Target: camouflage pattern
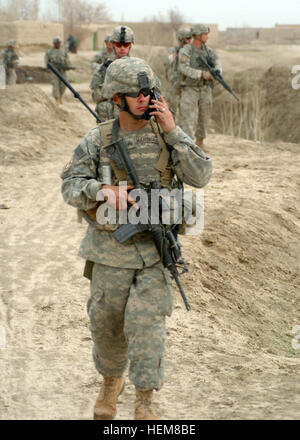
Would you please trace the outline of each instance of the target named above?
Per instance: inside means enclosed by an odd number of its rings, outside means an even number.
[[[11,50],[7,48],[10,47],[14,47],[15,45],[15,40],[11,40],[7,43],[7,47],[3,50],[1,55],[2,61],[3,64],[5,69],[6,75],[6,84],[9,85],[16,85],[17,76],[16,72],[17,62],[19,59],[19,57],[15,49]]]
[[[95,104],[96,104],[95,111],[98,115],[101,121],[105,121],[111,119],[117,118],[119,115],[119,109],[117,105],[116,105],[110,100],[105,99],[102,95],[102,90],[107,68],[103,62],[94,73],[91,81],[89,86],[92,92],[92,98]]]
[[[192,26],[191,31],[192,35],[200,35],[204,33],[210,33],[210,28],[207,26],[203,24],[196,24]]]
[[[207,126],[211,115],[212,107],[212,93],[209,81],[202,79],[202,73],[206,68],[203,69],[198,57],[203,56],[207,61],[208,57],[214,64],[216,68],[222,71],[221,65],[215,52],[204,44],[198,50],[192,45],[187,44],[179,51],[179,70],[181,74],[181,81],[182,89],[179,110],[179,124],[184,131],[194,140],[199,138],[204,139],[206,136]]]
[[[92,61],[94,63],[101,64],[105,62],[107,60],[113,60],[115,59],[115,55],[114,51],[110,52],[109,53],[107,48],[104,48],[97,52]]]
[[[114,28],[111,34],[110,39],[111,42],[121,42],[122,35],[124,35],[124,42],[134,44],[135,39],[134,38],[134,33],[130,27],[121,25],[123,26],[118,26]],[[123,34],[121,34],[122,28],[125,28],[125,33]]]
[[[123,57],[113,62],[107,69],[102,91],[102,96],[105,98],[110,99],[117,93],[135,93],[139,92],[140,88],[138,80],[138,72],[146,72],[149,82],[149,87],[154,88],[157,84],[157,80],[150,66],[142,59],[131,57]]]
[[[129,377],[132,383],[142,389],[160,389],[163,383],[164,369],[164,358],[166,334],[165,315],[170,316],[172,312],[173,294],[169,275],[160,262],[152,266],[139,269],[121,269],[94,264],[91,283],[91,295],[88,301],[87,308],[90,320],[90,329],[93,341],[93,358],[97,370],[105,376],[120,376],[124,373],[129,360]]]
[[[61,43],[62,41],[60,37],[58,36],[57,36],[53,38],[53,43]]]
[[[165,315],[170,316],[172,311],[172,290],[169,276],[162,267],[158,253],[150,232],[139,233],[121,245],[114,237],[111,231],[91,220],[79,251],[79,255],[92,264],[91,283],[91,295],[87,305],[94,345],[93,349],[95,366],[101,374],[119,376],[124,372],[128,359],[130,379],[135,385],[143,389],[159,389],[163,382],[163,360],[166,335],[165,324]],[[102,166],[114,163],[117,168],[121,167],[113,146],[109,144],[103,147],[100,129],[107,122],[89,131],[75,150],[71,160],[62,171],[62,194],[65,201],[72,206],[84,211],[97,207],[96,195],[101,187],[102,175]],[[183,182],[196,187],[203,187],[208,183],[212,170],[211,160],[191,140],[179,127],[175,127],[170,133],[165,135],[165,141],[174,148],[171,154],[174,171]],[[160,152],[159,140],[153,130],[151,121],[147,121],[145,127],[135,132],[129,132],[119,129],[116,138],[123,138],[141,183],[146,186],[155,179],[160,185],[160,172],[155,168]],[[117,185],[119,181],[112,168],[112,184]]]
[[[188,39],[192,37],[191,29],[187,28],[180,28],[177,33],[177,37],[180,42],[184,42],[185,39]]]
[[[181,94],[179,112],[179,121],[181,127],[191,138],[196,140],[205,139],[207,134],[207,128],[212,112],[212,94],[210,86],[204,86],[197,90],[191,87],[183,87]]]
[[[84,211],[97,207],[96,196],[102,177],[101,166],[110,164],[111,158],[111,152],[109,148],[101,148],[101,142],[100,131],[98,127],[89,131],[75,151],[71,161],[64,169],[62,175],[63,182],[62,189],[64,200],[69,204]],[[91,224],[88,228],[87,233],[80,246],[79,255],[85,259],[109,266],[127,268],[140,268],[151,265],[158,261],[159,257],[155,247],[151,240],[142,239],[138,236],[133,237],[125,243],[121,244],[114,240],[109,232],[99,225],[97,229]],[[179,127],[175,127],[171,132],[164,137],[166,142],[174,148],[172,152],[173,167],[174,171],[183,182],[199,188],[205,186],[209,180],[212,169],[211,162],[199,147],[193,144],[191,140]],[[120,136],[123,136],[131,158],[136,168],[139,179],[143,184],[147,185],[154,180],[159,180],[159,172],[155,169],[160,150],[158,140],[152,129],[150,121],[139,133],[129,133],[120,131]],[[119,180],[113,175],[113,185],[117,184]]]
[[[102,122],[109,120],[118,118],[119,116],[120,110],[118,106],[111,100],[106,100],[99,102],[96,106],[95,111]]]
[[[102,89],[106,73],[107,68],[105,64],[102,63],[94,73],[91,81],[89,86],[92,92],[92,98],[94,102],[95,103],[97,104],[105,99],[103,97],[102,94]]]
[[[66,80],[67,79],[66,70],[71,67],[71,62],[70,62],[68,54],[66,50],[61,48],[57,49],[53,47],[46,52],[45,57],[45,66],[49,62],[51,62]],[[60,99],[65,91],[66,87],[55,74],[51,72],[52,95],[56,100]]]
[[[165,97],[169,107],[176,114],[179,105],[181,92],[181,82],[180,84],[181,77],[178,68],[178,57],[179,51],[181,47],[177,46],[169,49],[170,54],[167,58],[165,63],[165,74],[167,81],[168,79],[168,84],[165,90]]]

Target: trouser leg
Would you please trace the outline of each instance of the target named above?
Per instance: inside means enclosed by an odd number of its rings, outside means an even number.
[[[169,275],[159,262],[155,265],[136,272],[135,283],[131,286],[130,293],[125,312],[125,324],[124,329],[128,345],[128,356],[130,364],[129,371],[129,377],[136,387],[146,390],[151,389],[160,389],[163,383],[164,369],[164,357],[166,336],[165,317],[166,315],[170,316],[172,312],[173,294]]]
[[[210,86],[205,86],[201,88],[200,93],[198,107],[198,118],[196,132],[196,139],[202,139],[206,138],[207,133],[207,129],[211,115],[212,109],[212,94]]]
[[[181,96],[179,110],[179,125],[186,134],[193,140],[195,139],[195,134],[198,117],[198,108],[199,92],[191,88],[187,87],[183,87],[181,92]]]
[[[124,325],[124,313],[131,285],[134,278],[135,271],[130,269],[122,269],[105,266],[94,263],[93,268],[91,284],[91,295],[88,301],[87,309],[90,320],[90,329],[94,345],[93,348],[93,356],[96,369],[104,376],[110,376],[121,377],[125,370],[127,365],[127,345],[123,329]]]

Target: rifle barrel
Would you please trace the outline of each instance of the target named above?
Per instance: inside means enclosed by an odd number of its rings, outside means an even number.
[[[73,94],[76,99],[80,99],[79,100],[96,119],[100,124],[102,122],[98,116],[88,105],[81,97],[80,95],[61,74],[52,63],[48,62],[47,65],[48,68],[60,79]]]

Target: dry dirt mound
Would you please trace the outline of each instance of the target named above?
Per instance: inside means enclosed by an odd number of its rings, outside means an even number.
[[[68,112],[56,106],[52,101],[41,89],[33,85],[25,84],[14,87],[10,87],[0,91],[0,108],[1,128],[0,151],[0,159],[3,164],[15,163],[17,161],[41,157],[50,148],[55,146],[55,141],[61,142],[61,137],[66,138],[69,132],[74,128]]]
[[[22,65],[18,67],[17,72],[17,82],[18,84],[22,84],[27,82],[34,83],[49,83],[50,81],[50,73],[46,68],[38,66],[32,66]]]
[[[225,72],[224,77],[240,99],[240,104],[226,91],[219,84],[214,90],[214,96],[213,127],[217,132],[246,138],[257,141],[279,141],[300,143],[300,128],[299,124],[300,110],[299,90],[295,90],[292,86],[292,79],[296,76],[291,73],[293,65],[297,65],[296,61],[282,65],[274,65],[266,70],[259,68],[253,68],[240,72]]]

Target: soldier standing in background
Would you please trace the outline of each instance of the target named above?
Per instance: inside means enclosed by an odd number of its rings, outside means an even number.
[[[169,83],[166,92],[166,99],[170,107],[174,112],[176,114],[180,99],[181,91],[181,75],[178,68],[179,62],[178,54],[180,49],[186,44],[190,44],[192,36],[191,34],[191,30],[187,28],[180,28],[177,33],[177,37],[179,42],[178,46],[174,47],[169,50],[170,54],[166,59],[165,68],[165,76]]]
[[[6,45],[6,48],[3,50],[1,55],[6,75],[6,84],[9,85],[16,85],[17,78],[16,69],[18,63],[19,57],[15,49],[16,43],[14,40],[9,40]]]
[[[112,60],[107,60],[101,64],[94,74],[90,84],[90,88],[92,91],[92,96],[93,100],[96,104],[95,110],[101,120],[104,121],[118,117],[119,111],[118,107],[110,100],[104,99],[101,93],[105,77],[106,71]],[[134,34],[131,28],[124,26],[119,26],[113,29],[110,39],[113,47],[113,51],[116,59],[118,59],[129,55],[132,43],[134,45]]]
[[[200,146],[204,146],[203,142],[206,137],[207,127],[211,115],[212,107],[212,88],[214,85],[213,79],[209,71],[201,65],[200,56],[204,57],[208,63],[221,72],[222,68],[217,56],[215,52],[210,48],[206,46],[210,29],[206,26],[202,24],[197,24],[191,29],[193,38],[192,43],[183,47],[179,53],[179,70],[182,75],[182,83],[181,96],[179,110],[179,126]]]
[[[52,63],[64,78],[67,79],[66,71],[68,70],[75,69],[71,65],[67,51],[61,47],[61,40],[58,36],[53,39],[53,47],[48,50],[45,55],[45,60],[46,68],[48,62]],[[62,104],[62,98],[66,88],[64,84],[55,74],[51,72],[52,94],[57,104]]]
[[[76,54],[77,52],[78,43],[77,38],[73,35],[69,35],[69,36],[66,42],[66,46],[67,50],[71,52],[72,53]]]
[[[115,53],[113,49],[113,45],[111,41],[110,40],[111,34],[107,35],[106,36],[104,40],[106,47],[97,52],[92,61],[92,67],[94,72],[99,66],[107,60],[114,60],[115,58]]]
[[[96,369],[104,378],[94,409],[94,418],[100,420],[110,420],[115,418],[118,398],[124,387],[124,375],[129,362],[129,378],[135,387],[135,420],[152,420],[157,418],[152,405],[153,391],[161,389],[164,379],[164,357],[166,338],[165,319],[172,314],[173,294],[169,273],[163,266],[150,232],[139,233],[124,243],[117,241],[113,234],[119,223],[101,225],[97,220],[98,196],[100,192],[115,211],[118,219],[119,211],[127,209],[127,203],[133,201],[127,191],[134,187],[113,153],[115,141],[123,138],[141,184],[148,188],[151,182],[156,182],[159,188],[173,188],[177,177],[189,185],[200,188],[206,185],[210,179],[212,167],[211,161],[175,123],[164,99],[150,101],[150,95],[158,82],[151,68],[145,61],[138,58],[123,57],[114,61],[108,68],[103,86],[103,96],[107,99],[112,99],[120,109],[119,119],[104,122],[87,133],[73,153],[72,159],[65,167],[62,173],[62,192],[65,202],[83,211],[89,226],[80,248],[80,256],[87,260],[85,274],[90,280],[91,293],[87,306],[93,343],[93,357]],[[102,183],[105,176],[103,167],[111,167],[111,183]],[[148,107],[153,117],[148,121]],[[161,132],[156,131],[159,123]],[[116,198],[109,196],[112,192]],[[129,183],[124,185],[124,179]]]

